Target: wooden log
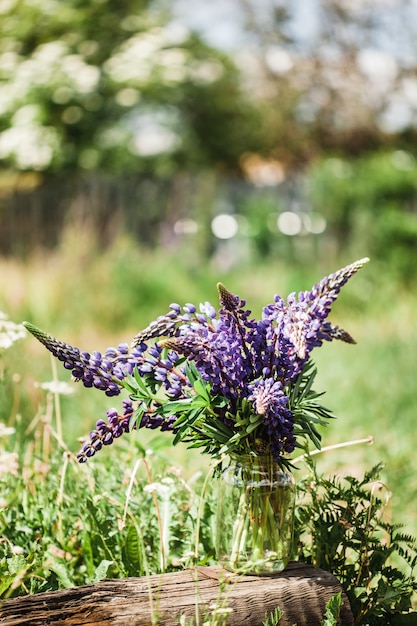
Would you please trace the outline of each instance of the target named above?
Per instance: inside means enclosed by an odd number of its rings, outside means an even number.
[[[95,584],[51,592],[47,592],[6,600],[0,607],[0,625],[6,626],[149,626],[156,623],[160,626],[178,626],[180,616],[184,616],[195,624],[204,622],[203,617],[212,614],[216,608],[228,608],[227,626],[262,626],[266,615],[278,607],[285,613],[278,625],[282,626],[321,626],[327,601],[343,589],[335,577],[329,573],[301,563],[291,562],[283,572],[272,577],[234,576],[217,567],[204,567],[148,577],[121,579],[106,579]],[[338,624],[342,626],[353,626],[353,617],[346,595],[342,591],[344,602]]]

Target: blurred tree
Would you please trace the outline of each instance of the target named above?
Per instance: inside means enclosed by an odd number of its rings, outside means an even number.
[[[355,248],[362,254],[364,250],[374,259],[379,260],[386,274],[408,282],[414,281],[417,273],[417,258],[415,252],[417,241],[417,160],[411,153],[403,150],[392,150],[364,155],[354,161],[345,159],[327,158],[317,162],[309,171],[308,176],[310,199],[314,208],[325,216],[328,223],[328,232],[335,240],[339,251]]]
[[[268,119],[270,149],[275,155],[298,167],[304,165],[320,153],[334,151],[347,155],[358,156],[364,152],[391,145],[401,135],[402,147],[414,149],[417,131],[417,52],[416,48],[417,6],[407,0],[388,2],[384,0],[317,0],[310,2],[299,0],[263,0],[261,8],[256,0],[239,0],[246,14],[246,27],[256,42],[253,53],[258,55],[258,65],[251,78],[264,88],[255,90],[264,96],[264,112]]]
[[[274,200],[291,178],[301,180],[305,171],[312,190],[312,207],[325,214],[329,227],[326,234],[342,248],[345,242],[362,241],[379,255],[389,248],[400,258],[402,249],[411,252],[416,242],[415,172],[408,163],[414,158],[417,129],[417,57],[415,45],[417,5],[407,0],[234,0],[245,12],[248,34],[234,58],[204,43],[203,39],[172,17],[172,3],[167,0],[121,0],[115,4],[103,0],[0,0],[0,250],[12,253],[27,245],[53,245],[59,241],[61,228],[76,211],[105,246],[122,225],[148,245],[172,245],[177,221],[189,218],[201,223],[199,249],[211,255],[213,246],[210,224],[222,191],[218,173],[230,182],[242,176],[261,189],[268,188]],[[268,203],[256,194],[246,210],[258,254],[278,254],[273,230],[268,223]],[[383,146],[388,157],[366,161],[363,153],[374,154]],[[206,180],[193,178],[193,172],[211,169]],[[300,210],[299,203],[286,200],[289,210]],[[376,236],[365,240],[361,234],[371,230]],[[401,149],[392,161],[393,145]],[[405,261],[403,267],[416,267]]]
[[[0,158],[4,165],[18,169],[50,172],[107,169],[117,172],[148,170],[162,174],[182,166],[213,165],[226,169],[237,169],[240,152],[246,149],[258,149],[260,145],[259,116],[242,91],[237,70],[227,56],[209,47],[170,16],[169,4],[155,0],[122,0],[116,3],[108,3],[101,0],[69,0],[63,3],[58,0],[3,0],[0,4]],[[246,128],[243,140],[239,131]]]
[[[70,0],[64,4],[56,0],[1,0],[0,13],[0,158],[4,164],[21,170],[56,171],[108,169],[113,172],[150,171],[162,176],[178,169],[213,165],[227,171],[239,170],[241,155],[255,151],[300,168],[319,153],[334,150],[353,155],[388,144],[402,132],[403,148],[411,147],[417,135],[417,61],[414,43],[417,8],[406,0],[389,3],[384,0],[319,0],[307,3],[300,0],[237,0],[243,9],[250,37],[236,54],[240,70],[229,56],[209,46],[171,16],[171,4],[165,0],[124,0],[116,4],[95,0]]]

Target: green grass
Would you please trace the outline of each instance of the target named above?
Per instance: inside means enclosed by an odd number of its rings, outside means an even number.
[[[417,363],[417,332],[413,318],[416,305],[413,298],[403,293],[400,302],[395,305],[396,310],[388,308],[383,313],[372,309],[346,325],[353,333],[358,342],[356,346],[346,346],[342,344],[327,346],[316,352],[320,388],[326,391],[326,401],[338,417],[323,433],[324,444],[358,439],[372,434],[374,441],[372,446],[366,445],[335,452],[323,459],[323,469],[344,472],[360,471],[379,462],[384,462],[383,480],[392,494],[392,513],[396,520],[406,524],[408,531],[417,534],[417,517],[413,503],[417,495],[417,487],[414,480],[413,460],[417,442],[417,435],[415,427],[415,375]]]
[[[15,434],[0,438],[0,454],[14,453],[17,470],[0,471],[0,546],[4,552],[0,559],[12,578],[5,579],[4,595],[43,590],[93,581],[103,576],[124,576],[161,570],[161,558],[167,559],[165,567],[175,569],[191,559],[201,483],[210,461],[181,446],[171,451],[170,435],[142,432],[115,442],[84,467],[77,466],[72,455],[79,448],[78,438],[86,436],[114,401],[97,391],[71,383],[74,393],[60,398],[61,418],[57,419],[55,398],[35,385],[52,380],[51,360],[45,349],[30,336],[0,355],[0,421],[16,429]],[[0,261],[0,307],[15,323],[26,319],[61,339],[88,350],[100,349],[129,339],[157,315],[166,311],[170,302],[217,301],[216,282],[220,281],[247,300],[256,317],[264,304],[271,302],[275,293],[285,296],[290,292],[308,288],[318,279],[355,258],[290,268],[281,261],[253,265],[243,262],[227,271],[206,264],[187,251],[177,256],[140,250],[126,238],[100,256],[93,245],[80,245],[75,255],[69,241],[57,252],[31,258],[26,264],[16,260]],[[415,373],[417,369],[417,331],[415,323],[417,296],[381,275],[377,261],[363,269],[345,288],[330,319],[350,331],[358,343],[354,346],[338,343],[326,344],[313,355],[319,371],[316,389],[326,391],[325,403],[339,417],[323,431],[323,446],[373,436],[375,442],[334,450],[319,455],[319,469],[329,473],[361,475],[379,462],[384,462],[382,480],[392,495],[387,511],[391,521],[405,524],[405,531],[417,536],[417,517],[414,504],[417,494],[413,467],[417,438],[415,423]],[[160,482],[164,477],[172,480],[175,488],[168,500],[159,500],[160,509],[169,517],[169,549],[162,558],[158,514],[152,494],[143,495],[143,488],[150,480]],[[212,552],[210,499],[204,511],[200,550],[209,561]],[[154,450],[148,461],[152,479],[147,476],[143,460],[138,467],[129,497],[126,489],[138,458],[146,458],[146,449]],[[58,365],[58,379],[69,382],[69,373]],[[62,442],[57,441],[56,433],[62,430]],[[128,500],[126,524],[122,525]]]

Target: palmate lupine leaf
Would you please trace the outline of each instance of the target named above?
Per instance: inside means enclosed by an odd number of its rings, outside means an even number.
[[[321,445],[321,436],[317,427],[326,425],[329,419],[334,419],[334,415],[326,408],[322,405],[317,403],[316,399],[324,394],[313,391],[313,386],[317,371],[311,362],[308,362],[293,387],[288,390],[290,408],[294,416],[294,432],[297,438],[306,438],[310,439],[316,448],[320,449]],[[296,447],[302,447],[299,441]]]

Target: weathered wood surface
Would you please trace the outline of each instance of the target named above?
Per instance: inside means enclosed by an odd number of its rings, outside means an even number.
[[[329,573],[304,564],[291,562],[286,570],[272,577],[258,577],[252,576],[232,577],[218,567],[206,567],[147,577],[122,579],[107,579],[95,584],[51,592],[42,593],[6,600],[0,607],[0,625],[6,626],[151,626],[153,615],[158,616],[158,626],[173,626],[178,624],[181,615],[193,618],[196,625],[196,610],[201,617],[212,612],[214,607],[225,606],[232,609],[227,620],[227,626],[261,626],[265,619],[265,615],[278,607],[285,613],[279,626],[320,626],[328,600],[342,589],[338,581]],[[339,622],[340,626],[353,626],[353,618],[346,595]],[[227,584],[219,584],[226,577]]]

